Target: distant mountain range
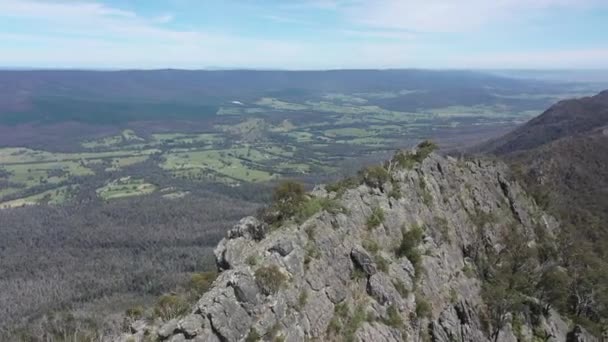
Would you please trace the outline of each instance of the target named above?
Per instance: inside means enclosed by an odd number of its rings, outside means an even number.
[[[504,136],[486,145],[484,150],[498,154],[509,154],[517,151],[528,150],[567,137],[572,139],[583,135],[596,134],[600,128],[608,124],[608,90],[591,97],[561,101],[550,108],[541,115],[531,120],[527,124]]]
[[[548,105],[546,98],[512,98],[519,94],[545,94],[572,91],[562,84],[507,78],[479,72],[463,71],[393,70],[277,71],[239,70],[196,71],[168,69],[164,70],[99,71],[55,70],[29,71],[25,70],[0,71],[0,124],[39,123],[52,123],[70,121],[93,123],[115,123],[163,118],[178,119],[202,118],[215,114],[221,105],[234,100],[253,101],[261,97],[275,97],[287,100],[299,100],[332,93],[345,93],[414,90],[418,92],[391,98],[378,98],[373,104],[392,110],[414,110],[458,105],[499,104],[508,104],[524,110],[534,109]]]

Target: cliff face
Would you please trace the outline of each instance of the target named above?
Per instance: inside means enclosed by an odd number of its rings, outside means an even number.
[[[501,163],[484,160],[463,161],[431,154],[419,162],[404,168],[391,162],[385,166],[388,177],[380,177],[378,182],[366,181],[332,192],[323,187],[316,188],[307,198],[330,204],[306,219],[288,221],[270,226],[252,217],[241,220],[218,246],[215,252],[221,273],[210,290],[193,307],[190,315],[161,324],[134,323],[131,334],[122,336],[121,341],[144,341],[154,338],[171,341],[310,341],[567,341],[596,341],[583,330],[572,326],[548,306],[542,314],[530,310],[513,313],[494,304],[490,307],[482,279],[488,278],[481,261],[501,264],[501,258],[489,258],[510,248],[510,236],[524,236],[526,246],[531,247],[555,234],[560,227],[553,218],[543,213],[511,178],[508,169]],[[536,298],[526,298],[531,303],[540,303]],[[503,298],[489,298],[501,304]]]

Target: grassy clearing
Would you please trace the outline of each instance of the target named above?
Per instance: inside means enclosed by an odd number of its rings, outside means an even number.
[[[242,115],[243,111],[243,108],[235,107],[220,107],[218,111],[217,110],[216,115]]]
[[[323,96],[323,99],[324,98],[331,101],[337,101],[356,104],[363,104],[367,103],[367,100],[363,98],[345,94],[337,93],[331,93]]]
[[[174,176],[189,177],[208,177],[207,172],[239,181],[258,182],[268,181],[275,178],[273,174],[257,169],[245,164],[241,158],[249,156],[251,160],[264,158],[264,155],[255,149],[241,148],[240,149],[224,150],[195,151],[174,153],[166,154],[164,162],[160,165],[163,169],[174,171]]]
[[[339,137],[365,137],[370,135],[370,132],[367,131],[359,128],[336,128],[338,129],[334,129],[326,130],[325,133],[326,136],[334,138]]]
[[[185,197],[191,193],[188,191],[176,191],[178,192],[173,192],[162,195],[162,197],[168,199],[172,200],[179,199]]]
[[[225,132],[233,134],[248,134],[254,132],[262,132],[265,130],[270,128],[270,125],[266,123],[264,119],[255,118],[251,118],[234,125],[217,125],[214,127]]]
[[[224,138],[220,134],[210,133],[192,133],[194,134],[186,133],[159,133],[157,134],[152,134],[152,143],[157,145],[160,144],[168,146],[181,145],[185,144],[210,145],[218,144],[223,142]]]
[[[314,140],[314,136],[313,134],[309,132],[299,131],[293,131],[286,134],[285,135],[289,137],[290,137],[298,142],[310,142]]]
[[[90,141],[86,141],[81,144],[82,147],[90,149],[95,148],[100,148],[116,146],[121,144],[135,142],[142,142],[146,140],[136,135],[135,131],[128,129],[125,130],[123,130],[121,134]]]
[[[286,102],[273,98],[262,98],[254,104],[261,106],[268,107],[278,110],[300,111],[308,109],[308,106],[300,104]]]
[[[6,202],[0,203],[0,209],[14,208],[39,204],[44,203],[56,205],[61,204],[68,200],[72,195],[75,188],[71,186],[58,187],[58,188],[42,192],[38,194]]]
[[[26,148],[2,148],[0,151],[0,162],[5,165],[18,164],[27,164],[51,162],[76,161],[86,161],[96,159],[114,158],[123,157],[150,155],[161,151],[157,149],[133,150],[129,149],[112,151],[100,152],[68,153],[56,153],[38,150],[34,150]]]
[[[399,91],[391,91],[379,92],[357,93],[352,95],[354,95],[369,99],[386,99],[395,98],[421,92],[423,92],[419,90],[403,90]]]
[[[120,150],[104,152],[64,153],[55,153],[25,148],[5,148],[0,150],[0,170],[8,174],[7,181],[12,185],[0,191],[0,196],[5,196],[38,186],[49,184],[58,184],[68,181],[74,177],[89,176],[95,174],[91,167],[109,162],[108,171],[117,171],[127,166],[142,162],[148,159],[150,155],[160,151],[155,149],[139,150]]]
[[[434,115],[441,118],[452,117],[480,117],[496,118],[518,116],[519,112],[514,111],[507,106],[501,105],[492,106],[484,105],[477,105],[473,106],[451,106],[440,108],[436,108],[429,111],[429,115]]]
[[[110,164],[111,162],[111,166],[105,169],[105,171],[118,171],[124,168],[125,167],[141,163],[149,159],[149,156],[136,156],[132,157],[116,158],[111,159]]]
[[[110,182],[103,187],[96,190],[98,196],[103,199],[108,200],[127,197],[144,195],[152,193],[156,190],[156,186],[146,182],[142,179],[136,179],[129,177],[124,177]]]
[[[64,161],[60,162],[53,162],[26,164],[7,165],[1,168],[9,173],[8,182],[19,184],[25,188],[29,188],[45,184],[56,184],[67,180],[73,176],[84,176],[94,174],[93,171],[84,166],[83,163],[72,161]]]

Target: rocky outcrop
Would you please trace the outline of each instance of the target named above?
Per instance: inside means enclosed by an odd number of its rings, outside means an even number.
[[[559,226],[555,220],[538,209],[516,182],[510,179],[508,170],[502,163],[482,160],[464,161],[432,154],[411,168],[389,167],[389,176],[381,186],[362,185],[333,192],[318,187],[312,195],[332,202],[342,210],[322,210],[299,223],[289,220],[274,229],[252,217],[241,220],[215,250],[218,267],[222,271],[212,287],[192,308],[191,313],[182,319],[170,321],[159,327],[145,326],[121,339],[144,340],[144,336],[155,334],[163,341],[342,341],[520,341],[527,335],[530,341],[541,334],[546,341],[594,341],[585,331],[573,331],[554,311],[533,323],[526,317],[505,316],[504,325],[492,330],[484,315],[485,306],[481,294],[481,283],[473,271],[473,258],[486,250],[501,250],[506,236],[516,229],[524,231],[532,244],[539,226],[548,234],[553,234]],[[405,241],[413,230],[422,230],[422,236],[416,243]],[[378,224],[369,224],[371,215],[382,216]]]

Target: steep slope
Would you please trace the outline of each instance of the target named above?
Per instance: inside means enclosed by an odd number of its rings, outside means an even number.
[[[534,148],[561,138],[587,133],[602,126],[608,125],[608,89],[592,97],[581,98],[562,101],[556,104],[539,116],[531,120],[521,127],[508,134],[485,145],[481,150],[501,155]]]
[[[372,167],[362,172],[359,178],[316,189],[310,194],[300,195],[296,186],[284,187],[288,196],[279,196],[265,217],[269,224],[252,217],[245,218],[231,230],[215,251],[220,274],[213,286],[192,308],[190,314],[164,322],[133,321],[130,334],[119,337],[119,341],[143,341],[157,338],[170,341],[432,341],[515,341],[520,340],[571,341],[596,341],[579,326],[574,329],[544,302],[541,277],[552,261],[537,252],[552,247],[552,241],[559,228],[557,221],[542,212],[512,179],[507,167],[499,162],[483,160],[464,161],[432,154],[425,147],[416,153],[402,152],[382,167]]]
[[[563,282],[568,284],[567,299],[561,305],[564,311],[574,319],[597,331],[606,326],[608,314],[608,168],[608,90],[592,97],[560,102],[538,117],[517,130],[486,146],[486,150],[499,154],[516,172],[517,177],[524,187],[546,211],[561,221],[562,226],[558,241],[560,266],[567,270]]]
[[[608,125],[581,135],[566,137],[544,145],[530,151],[515,152],[505,157],[520,172],[526,185],[530,187],[531,192],[536,196],[539,203],[559,209],[573,220],[577,220],[576,216],[591,214],[600,218],[602,222],[608,222],[608,157]]]

